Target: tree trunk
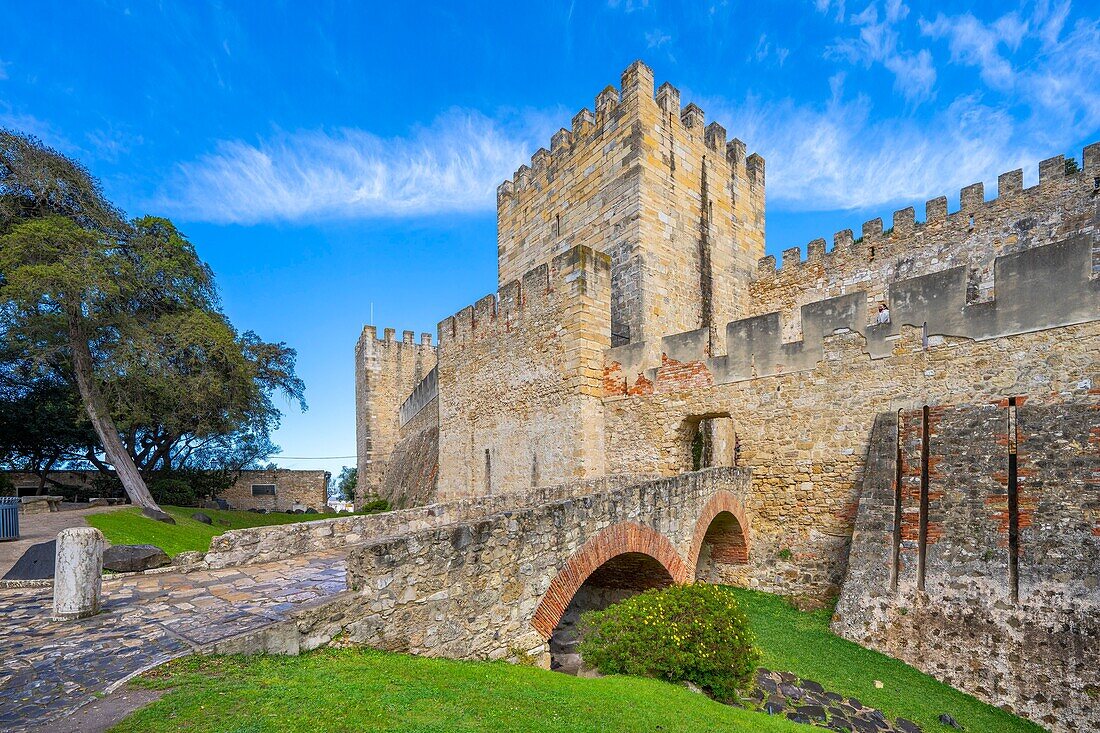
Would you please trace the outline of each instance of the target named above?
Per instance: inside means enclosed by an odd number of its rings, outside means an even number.
[[[119,434],[107,410],[103,409],[94,379],[91,354],[87,338],[81,332],[75,318],[69,315],[69,338],[75,377],[85,408],[95,431],[99,437],[108,460],[113,466],[131,502],[137,506],[160,510],[145,484],[131,457],[124,447]]]

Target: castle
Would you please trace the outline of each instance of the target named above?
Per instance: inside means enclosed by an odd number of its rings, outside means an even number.
[[[439,323],[437,338],[365,328],[355,350],[359,491],[384,496],[400,508],[447,502],[505,502],[562,485],[589,486],[594,480],[641,481],[719,467],[743,469],[733,543],[714,543],[715,580],[782,593],[840,597],[833,625],[838,633],[914,664],[953,685],[1061,731],[1100,724],[1093,699],[1100,690],[1100,155],[1100,143],[1085,147],[1081,169],[1069,174],[1062,155],[1041,162],[1038,185],[1025,189],[1020,169],[999,176],[995,199],[978,183],[962,189],[959,211],[949,212],[945,196],[927,202],[921,222],[912,207],[895,212],[889,229],[877,219],[833,237],[783,251],[781,265],[765,253],[765,163],[666,83],[655,91],[652,70],[638,61],[596,99],[497,190],[499,290]],[[878,304],[889,304],[890,321],[877,323]]]

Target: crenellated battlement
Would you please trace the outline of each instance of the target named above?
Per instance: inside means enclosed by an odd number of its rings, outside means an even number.
[[[552,136],[549,149],[541,148],[533,154],[530,163],[521,165],[512,177],[499,185],[497,192],[498,205],[528,191],[541,191],[555,182],[555,169],[569,167],[580,149],[609,141],[620,131],[619,124],[625,111],[634,110],[641,105],[657,107],[664,115],[665,122],[695,131],[707,148],[724,156],[731,168],[743,170],[755,185],[764,185],[764,159],[756,153],[746,156],[744,143],[736,138],[728,140],[725,127],[716,121],[707,124],[704,112],[694,101],[681,108],[679,90],[666,81],[655,93],[653,70],[639,59],[622,72],[620,87],[608,85],[594,99],[594,113],[585,107],[573,116],[571,129],[562,128]]]
[[[996,258],[994,269],[997,297],[989,302],[967,303],[968,274],[965,267],[955,267],[891,283],[889,289],[890,322],[881,324],[869,321],[866,308],[867,293],[864,289],[800,306],[801,340],[785,342],[780,312],[772,312],[727,323],[725,330],[725,347],[705,329],[664,336],[660,342],[660,363],[654,363],[645,343],[635,343],[610,349],[605,354],[605,391],[609,396],[680,390],[814,369],[825,355],[825,339],[839,332],[857,332],[865,338],[864,352],[872,359],[889,358],[903,327],[923,328],[927,348],[931,337],[951,337],[984,340],[1100,320],[1100,279],[1093,277],[1093,244],[1089,236],[1078,234],[1068,239]]]
[[[859,262],[863,262],[869,268],[874,260],[912,256],[928,232],[940,233],[945,230],[969,235],[1002,228],[1004,215],[1018,210],[1022,213],[1037,208],[1041,201],[1065,189],[1098,190],[1097,180],[1100,175],[1100,141],[1084,147],[1082,168],[1076,173],[1065,175],[1065,156],[1059,155],[1039,162],[1039,184],[1025,189],[1023,185],[1023,169],[1002,173],[997,180],[997,196],[986,200],[984,183],[978,182],[960,189],[960,209],[949,213],[947,196],[941,196],[926,201],[924,221],[917,223],[913,206],[894,211],[889,229],[884,229],[881,217],[863,223],[858,239],[849,228],[833,234],[833,248],[826,252],[825,239],[814,239],[805,248],[805,259],[801,247],[784,248],[778,268],[775,256],[770,255],[759,259],[755,279],[763,286],[785,277],[795,279],[803,277],[807,268],[822,270],[827,277],[831,274],[851,279],[858,277]]]
[[[410,330],[403,331],[401,340],[397,341],[395,328],[384,328],[382,337],[378,338],[377,327],[372,325],[363,326],[360,337],[356,344],[356,355],[360,354],[365,349],[372,349],[379,346],[392,345],[398,347],[409,347],[434,349],[432,342],[432,334],[425,332],[421,333],[419,344],[415,340],[415,332]]]
[[[608,300],[610,291],[610,257],[585,246],[577,246],[552,258],[550,262],[531,269],[520,279],[507,283],[495,294],[489,294],[440,322],[438,326],[439,345],[442,349],[490,338],[501,338],[518,328],[526,327],[528,320],[583,307],[585,300]]]

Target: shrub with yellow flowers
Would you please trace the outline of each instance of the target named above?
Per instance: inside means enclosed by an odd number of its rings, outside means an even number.
[[[604,673],[651,677],[671,682],[691,682],[721,701],[737,701],[737,692],[750,686],[760,658],[747,618],[728,587],[701,584],[677,585],[647,591],[604,609],[583,614],[580,653],[586,664]]]

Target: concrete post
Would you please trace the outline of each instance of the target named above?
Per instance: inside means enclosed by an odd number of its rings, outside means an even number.
[[[100,609],[101,581],[103,564],[104,538],[99,530],[89,527],[63,529],[57,536],[54,586],[53,617],[57,621],[78,619],[96,615]]]

